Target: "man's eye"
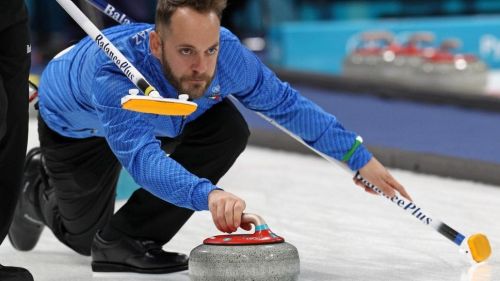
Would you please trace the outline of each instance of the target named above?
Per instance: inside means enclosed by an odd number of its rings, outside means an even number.
[[[214,47],[215,48],[211,48],[207,50],[207,52],[209,55],[213,55],[217,53],[218,49]]]
[[[182,49],[180,49],[180,53],[183,55],[190,55],[194,52],[190,49],[186,48]]]

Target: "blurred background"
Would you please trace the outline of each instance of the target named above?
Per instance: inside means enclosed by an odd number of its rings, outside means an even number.
[[[419,1],[378,0],[366,1],[340,0],[229,0],[222,24],[236,34],[247,47],[252,50],[285,81],[340,119],[347,128],[361,134],[368,146],[384,164],[393,167],[457,178],[467,179],[500,185],[500,0],[451,0]],[[32,78],[35,82],[48,60],[64,48],[75,43],[85,35],[82,31],[55,1],[28,0],[32,32]],[[307,153],[301,146],[253,114],[242,109],[252,129],[251,144]],[[106,1],[136,21],[153,22],[156,1],[150,0],[118,1]],[[74,1],[92,20],[98,27],[103,28],[117,24],[84,0]],[[124,174],[121,179],[122,183],[132,180]]]

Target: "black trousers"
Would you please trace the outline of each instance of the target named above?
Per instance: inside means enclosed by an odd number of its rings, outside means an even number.
[[[135,191],[129,200],[113,216],[116,186],[121,167],[104,138],[97,137],[84,139],[77,139],[64,137],[51,130],[39,116],[39,135],[45,170],[48,178],[46,191],[41,195],[40,204],[45,223],[50,227],[58,239],[79,253],[86,255],[90,254],[90,246],[96,231],[105,227],[110,228],[130,237],[152,240],[165,244],[172,238],[190,217],[194,211],[173,205],[158,198],[141,188]],[[246,146],[249,135],[248,126],[239,112],[229,100],[225,100],[210,109],[194,121],[186,125],[182,135],[175,139],[161,138],[163,150],[173,149],[170,157],[194,174],[208,179],[215,184],[229,169]]]
[[[27,17],[25,11],[23,16],[15,17],[11,14],[9,17],[24,19],[0,29],[0,37],[3,41],[0,45],[0,172],[0,244],[2,243],[8,231],[21,188],[22,172],[27,143],[28,129],[28,78],[30,66],[30,54],[26,52],[29,41],[29,35]]]

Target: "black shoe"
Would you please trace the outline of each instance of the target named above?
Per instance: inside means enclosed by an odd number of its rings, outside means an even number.
[[[33,277],[30,272],[26,269],[18,267],[5,267],[1,265],[0,266],[0,280],[5,281],[34,281]]]
[[[156,274],[171,273],[188,269],[188,257],[183,254],[163,251],[161,246],[153,241],[143,240],[135,240],[129,237],[124,236],[120,240],[112,241],[106,241],[97,233],[95,237],[91,248],[92,262],[92,270],[95,272],[130,272]]]
[[[38,198],[38,190],[42,180],[41,171],[41,152],[39,148],[34,148],[28,152],[25,162],[24,167],[23,182],[22,191],[19,197],[12,223],[9,229],[9,239],[14,248],[21,251],[28,251],[33,249],[37,243],[43,230],[44,225],[36,206]]]

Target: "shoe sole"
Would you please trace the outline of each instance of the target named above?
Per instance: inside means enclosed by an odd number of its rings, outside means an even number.
[[[139,268],[127,265],[114,263],[102,262],[92,262],[91,265],[93,272],[130,272],[137,273],[154,274],[171,273],[181,271],[188,270],[188,264],[184,265],[174,266],[166,268],[159,268],[149,269]]]

